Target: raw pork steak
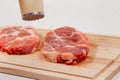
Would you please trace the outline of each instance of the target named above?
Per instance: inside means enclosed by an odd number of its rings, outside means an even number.
[[[4,52],[7,52],[9,54],[21,54],[19,55],[24,54],[28,54],[36,50],[39,46],[40,44],[41,46],[41,38],[36,32],[36,30],[31,27],[27,26],[26,27],[20,26],[10,26],[12,27],[8,27],[3,29],[2,30],[0,33],[0,50]]]
[[[88,40],[86,36],[86,35],[71,27],[67,26],[66,26],[64,27],[63,27],[56,29],[52,31],[47,32],[45,36],[44,43],[44,44],[41,51],[42,51],[42,53],[46,60],[47,59],[49,61],[58,63],[71,64],[77,64],[82,61],[85,60],[88,53],[89,49],[87,44]]]

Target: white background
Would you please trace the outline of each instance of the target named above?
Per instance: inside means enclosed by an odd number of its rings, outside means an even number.
[[[45,16],[43,19],[36,21],[26,22],[28,21],[23,21],[21,18],[19,6],[18,0],[0,0],[0,26],[13,25],[33,25],[34,27],[41,28],[52,29],[63,26],[68,25],[76,28],[83,32],[97,33],[100,34],[115,35],[120,36],[120,0],[44,0],[44,8]],[[14,76],[2,74],[0,74],[0,80],[29,80],[26,78],[16,77]],[[114,80],[120,80],[120,73],[113,79]]]

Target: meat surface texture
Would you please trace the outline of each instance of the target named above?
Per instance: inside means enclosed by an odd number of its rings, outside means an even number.
[[[80,62],[85,60],[89,51],[88,44],[87,46],[88,40],[85,34],[79,31],[74,28],[67,26],[64,27],[61,27],[56,29],[52,31],[47,32],[44,38],[44,43],[41,51],[43,56],[44,56],[45,59],[51,62],[60,63],[68,64],[68,65],[72,64],[76,64],[80,63]]]
[[[39,34],[38,34],[36,30],[29,26],[24,27],[22,26],[13,26],[7,27],[7,26],[1,30],[0,35],[0,50],[4,52],[7,52],[9,54],[19,54],[17,55],[28,54],[34,52],[39,46],[40,44],[41,46],[41,38]]]

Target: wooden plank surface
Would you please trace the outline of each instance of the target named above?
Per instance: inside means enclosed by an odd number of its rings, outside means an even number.
[[[61,80],[67,80],[65,79],[72,80],[79,80],[77,79],[85,80],[96,79],[101,80],[99,79],[103,78],[107,80],[111,78],[111,76],[115,75],[118,71],[119,69],[120,63],[117,62],[120,61],[118,58],[120,55],[120,37],[106,36],[90,34],[87,34],[88,37],[90,42],[93,42],[98,45],[97,47],[93,46],[90,45],[90,51],[88,56],[86,60],[77,65],[73,66],[61,64],[47,62],[47,61],[43,59],[43,57],[39,54],[41,53],[40,51],[36,51],[35,53],[27,55],[10,55],[4,54],[2,51],[0,54],[0,71],[3,72],[10,73],[18,75],[25,76],[33,78],[41,78],[37,76],[41,76],[43,79],[40,80],[46,80],[48,79],[42,77],[50,77],[52,79],[55,78],[55,80],[58,80],[58,78]],[[39,33],[43,35],[44,38],[44,34],[49,30],[39,30]],[[63,76],[64,74],[64,77],[59,78],[59,75]],[[54,77],[53,75],[49,76],[51,75],[49,74],[54,74]],[[23,74],[26,73],[28,74]],[[33,76],[30,75],[32,74]],[[103,75],[106,74],[108,75]],[[10,71],[7,71],[8,70]]]

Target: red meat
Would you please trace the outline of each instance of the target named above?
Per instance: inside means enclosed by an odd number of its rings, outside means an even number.
[[[85,60],[89,51],[88,45],[87,44],[88,40],[85,34],[71,27],[67,26],[63,27],[56,29],[52,31],[47,32],[44,39],[44,44],[41,51],[43,56],[46,57],[44,58],[51,62],[61,63],[68,64],[78,64],[80,62]]]
[[[25,26],[27,27],[19,26],[10,26],[12,27],[8,27],[3,29],[2,30],[0,33],[0,50],[4,52],[7,52],[9,54],[21,54],[19,55],[23,54],[27,54],[31,53],[36,50],[39,46],[40,44],[41,46],[41,39],[40,35],[37,34],[35,29],[31,28],[33,27]]]

